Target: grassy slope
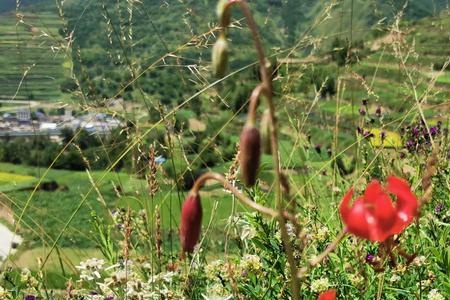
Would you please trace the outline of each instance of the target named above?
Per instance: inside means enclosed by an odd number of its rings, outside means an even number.
[[[62,22],[55,12],[47,11],[43,12],[39,11],[24,10],[19,12],[24,16],[19,23],[14,13],[6,13],[0,16],[0,64],[0,99],[11,99],[15,96],[15,100],[61,100],[60,83],[64,77],[68,76],[68,72],[64,67],[67,62],[67,56],[60,47],[62,41],[57,30],[62,26]]]

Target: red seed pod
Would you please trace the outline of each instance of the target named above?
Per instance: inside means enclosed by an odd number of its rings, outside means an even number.
[[[259,130],[255,127],[251,125],[245,125],[241,134],[240,139],[240,153],[239,157],[241,177],[242,180],[247,187],[250,187],[254,185],[256,181],[257,172],[259,167],[260,162],[261,148],[261,140]]]
[[[181,213],[180,234],[180,238],[183,252],[193,252],[194,248],[197,243],[199,239],[201,229],[202,219],[202,210],[199,193],[190,193],[186,199],[183,204]]]

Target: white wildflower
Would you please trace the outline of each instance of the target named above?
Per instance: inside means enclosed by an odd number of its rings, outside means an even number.
[[[316,235],[316,239],[321,242],[325,241],[329,234],[329,229],[325,226],[323,226],[319,228]]]
[[[349,277],[350,282],[354,285],[356,286],[361,284],[362,282],[363,284],[364,279],[361,275],[357,274],[350,274]]]
[[[232,297],[228,292],[223,286],[221,283],[216,283],[211,286],[208,289],[209,294],[207,295],[202,295],[204,299],[211,300],[219,300],[232,299]]]
[[[437,289],[432,289],[428,294],[428,299],[431,300],[445,300],[444,296],[442,296]]]
[[[321,278],[314,280],[311,284],[311,290],[316,293],[320,293],[324,292],[329,289],[329,285],[330,286],[328,278]]]
[[[416,283],[416,286],[419,287],[419,286],[423,287],[427,287],[431,285],[431,280],[429,279],[425,279],[427,280],[421,280],[421,281]]]
[[[425,265],[426,261],[426,257],[424,256],[419,256],[414,258],[413,263],[414,264],[417,266],[421,266]]]
[[[11,295],[9,291],[4,289],[4,288],[0,286],[0,298],[1,300],[5,299],[9,299]]]
[[[80,278],[80,280],[90,281],[101,278],[100,272],[101,270],[102,272],[104,263],[105,263],[103,259],[92,258],[80,263],[80,265],[75,267],[81,271]]]
[[[401,277],[399,275],[395,274],[393,274],[389,280],[391,283],[397,282],[401,280]]]
[[[240,266],[243,272],[248,272],[257,273],[261,271],[262,267],[262,265],[260,257],[256,255],[255,255],[248,254],[244,255],[240,263]]]
[[[245,224],[244,226],[243,224],[242,230],[240,236],[241,240],[249,240],[255,237],[257,233],[256,229],[252,226],[249,224]]]
[[[214,279],[216,278],[218,273],[221,274],[224,268],[224,264],[223,260],[219,260],[221,259],[213,261],[210,264],[206,265],[205,270],[206,276],[210,279]]]
[[[175,272],[171,271],[169,272],[167,272],[162,275],[163,282],[164,280],[165,282],[170,284],[171,282],[172,284],[173,278],[176,274]]]

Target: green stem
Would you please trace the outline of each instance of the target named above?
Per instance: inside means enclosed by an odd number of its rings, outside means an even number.
[[[262,89],[265,93],[268,107],[270,112],[271,128],[271,142],[272,154],[276,177],[276,202],[279,213],[278,213],[281,235],[290,267],[292,287],[292,299],[297,300],[300,296],[299,282],[297,276],[297,264],[294,257],[291,243],[287,232],[284,205],[282,197],[281,184],[281,169],[278,150],[278,137],[276,120],[275,115],[275,110],[272,97],[273,93],[271,74],[267,64],[263,48],[258,32],[257,27],[249,7],[245,0],[239,0],[241,1],[236,1],[239,5],[243,12],[253,37],[255,46],[258,56],[262,81]],[[253,107],[253,111],[257,110]]]

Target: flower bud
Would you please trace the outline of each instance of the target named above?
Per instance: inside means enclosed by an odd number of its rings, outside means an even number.
[[[228,64],[228,53],[229,55],[228,43],[225,37],[222,33],[216,42],[213,47],[212,54],[212,62],[213,72],[215,76],[221,78],[225,76],[227,70]]]
[[[261,149],[261,143],[259,130],[252,125],[245,125],[240,137],[240,153],[239,158],[241,173],[241,178],[244,183],[248,188],[254,185],[256,181],[256,177],[259,166],[260,161]]]
[[[270,110],[266,109],[263,114],[261,120],[260,127],[261,137],[261,141],[262,149],[263,153],[271,155],[270,154],[272,153],[271,144],[271,121]]]
[[[229,6],[230,0],[220,0],[217,5],[216,10],[217,15],[219,19],[220,23],[222,27],[226,27],[230,24],[231,18],[231,12],[229,8]]]
[[[180,234],[180,238],[183,252],[193,252],[194,248],[197,243],[199,239],[201,229],[202,219],[202,210],[199,193],[190,193],[186,199],[183,204],[181,213]]]

